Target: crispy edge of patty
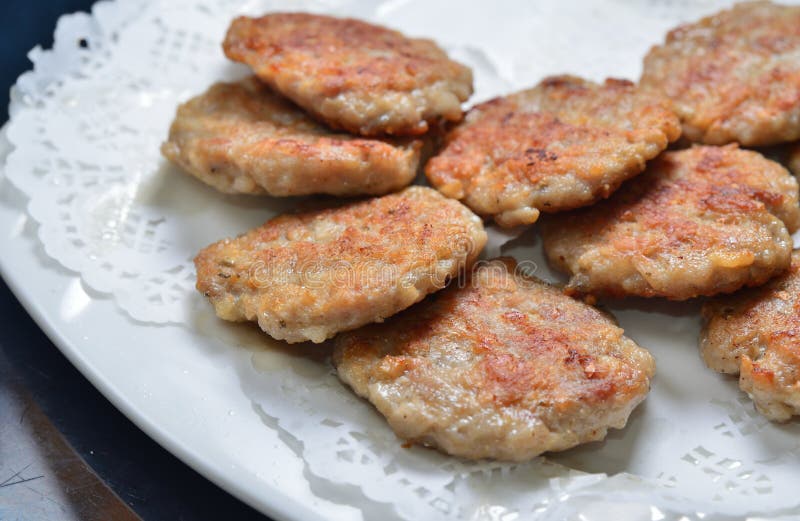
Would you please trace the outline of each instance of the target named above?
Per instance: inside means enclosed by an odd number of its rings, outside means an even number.
[[[792,55],[800,51],[800,31],[790,25],[792,19],[800,26],[800,7],[761,2],[744,2],[692,23],[682,25],[669,32],[664,43],[653,47],[645,57],[640,85],[669,96],[683,123],[684,136],[694,142],[716,145],[737,142],[747,146],[764,146],[800,139],[800,66]],[[762,67],[743,80],[743,72],[736,67]],[[787,56],[782,62],[775,63],[775,55]],[[789,39],[793,39],[791,51],[786,48]]]
[[[254,77],[234,83],[217,83],[201,94],[180,105],[170,129],[168,139],[160,148],[163,155],[186,172],[224,193],[268,194],[275,196],[292,196],[324,193],[338,196],[379,195],[400,189],[411,183],[416,175],[424,141],[405,139],[383,140],[355,137],[328,129],[310,118],[298,107],[274,93]]]
[[[449,197],[461,200],[480,215],[493,217],[498,224],[505,227],[534,223],[542,212],[552,213],[589,205],[610,195],[626,180],[642,172],[646,162],[657,155],[680,136],[680,123],[664,97],[643,92],[627,80],[609,79],[599,84],[573,76],[548,77],[534,87],[482,103],[472,108],[465,119],[446,134],[444,148],[426,164],[425,172],[432,185]]]
[[[238,17],[231,23],[223,44],[224,53],[231,59],[249,65],[261,79],[330,126],[369,136],[384,134],[403,135],[419,135],[427,132],[431,124],[441,119],[457,122],[462,117],[461,104],[473,93],[471,69],[451,59],[430,39],[409,38],[396,31],[359,20],[301,13],[273,13],[258,18]]]
[[[792,248],[790,233],[800,228],[797,181],[780,165],[752,151],[739,149],[735,144],[722,147],[698,146],[683,150],[665,152],[649,165],[645,173],[629,182],[609,199],[592,207],[561,215],[541,224],[545,254],[553,266],[571,276],[567,289],[572,292],[614,297],[634,296],[663,297],[675,300],[732,292],[742,287],[762,284],[788,267]],[[750,237],[750,248],[739,246],[745,237],[732,231],[725,235],[714,234],[710,214],[720,226],[754,227],[753,233],[768,233],[768,238]],[[665,270],[659,263],[668,265],[670,277],[663,279]],[[758,241],[771,243],[771,249]],[[689,218],[683,205],[688,205]]]
[[[516,261],[504,257],[481,265],[463,287],[456,284],[384,323],[376,324],[336,337],[333,361],[341,379],[359,395],[373,403],[401,438],[468,459],[490,458],[523,461],[547,451],[564,450],[579,444],[604,438],[608,427],[623,428],[631,411],[645,398],[656,366],[650,354],[626,336],[610,316],[567,296],[546,283],[518,272]]]
[[[715,298],[705,302],[702,309],[703,327],[700,337],[701,354],[707,366],[718,372],[739,375],[739,387],[750,396],[759,412],[773,421],[787,421],[794,415],[800,415],[800,296],[800,250],[792,253],[792,263],[786,273],[769,281],[766,285]]]
[[[220,318],[235,321],[254,321],[273,338],[293,343],[309,340],[319,343],[339,332],[384,319],[402,310],[443,287],[446,281],[473,263],[485,245],[487,237],[480,219],[458,202],[446,198],[428,187],[412,186],[398,193],[347,204],[337,208],[279,216],[236,238],[219,241],[203,249],[195,258],[198,291],[208,297]]]

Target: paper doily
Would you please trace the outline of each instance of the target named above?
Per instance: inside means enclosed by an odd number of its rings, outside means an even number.
[[[14,148],[5,166],[8,178],[29,197],[28,211],[39,224],[39,236],[48,255],[80,275],[89,287],[112,296],[121,309],[142,323],[187,325],[218,341],[252,350],[238,366],[242,387],[269,428],[278,429],[306,463],[315,492],[335,501],[363,504],[367,519],[394,514],[406,519],[616,519],[627,517],[658,520],[686,515],[699,519],[738,517],[742,512],[783,515],[798,511],[797,485],[800,466],[800,425],[772,425],[757,414],[734,380],[710,373],[700,362],[696,348],[699,320],[694,306],[643,304],[615,311],[629,335],[654,352],[659,366],[651,397],[635,412],[626,430],[612,431],[607,440],[521,465],[463,462],[421,448],[403,449],[378,413],[339,384],[328,365],[275,347],[250,327],[224,324],[209,317],[210,311],[194,290],[193,254],[208,243],[243,231],[296,204],[296,200],[223,195],[170,167],[157,152],[178,104],[217,81],[241,77],[247,69],[225,61],[219,45],[229,20],[238,13],[257,14],[278,8],[349,14],[395,27],[410,34],[434,37],[455,57],[474,68],[477,90],[471,102],[535,83],[545,75],[568,72],[599,80],[607,76],[637,78],[643,53],[674,25],[718,9],[724,1],[654,0],[643,2],[616,0],[488,3],[471,0],[455,4],[441,0],[237,2],[231,0],[121,1],[97,3],[92,14],[65,15],[58,23],[53,50],[32,50],[33,70],[20,78],[13,92],[8,137]],[[502,248],[537,263],[548,276],[533,230]],[[511,237],[492,231],[490,241],[496,251]]]

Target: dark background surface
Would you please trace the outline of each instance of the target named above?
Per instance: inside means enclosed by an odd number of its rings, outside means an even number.
[[[203,478],[152,441],[109,403],[61,354],[27,314],[4,283],[0,280],[0,365],[0,374],[10,375],[27,389],[50,420],[77,452],[99,476],[110,487],[145,520],[182,520],[261,519],[265,518]],[[68,0],[1,0],[0,5],[0,22],[3,36],[1,64],[3,99],[3,122],[7,120],[7,92],[18,76],[32,67],[26,55],[37,43],[46,48],[52,47],[52,36],[58,16],[65,13],[90,10],[92,1]],[[25,511],[13,518],[26,519]]]

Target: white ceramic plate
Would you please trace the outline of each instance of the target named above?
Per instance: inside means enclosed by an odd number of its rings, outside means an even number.
[[[192,467],[239,498],[277,519],[479,519],[578,518],[589,520],[678,518],[684,512],[697,519],[725,519],[750,513],[790,515],[797,512],[800,423],[776,427],[757,415],[733,379],[708,372],[697,355],[698,303],[625,302],[613,309],[630,336],[654,353],[659,368],[650,397],[634,413],[627,429],[612,432],[607,440],[523,465],[466,464],[423,449],[404,450],[377,413],[337,383],[326,366],[267,346],[266,336],[215,320],[206,302],[193,290],[192,255],[204,245],[257,224],[291,202],[223,196],[167,166],[157,152],[176,104],[218,80],[244,74],[222,58],[218,42],[234,12],[262,12],[285,4],[268,0],[128,0],[98,4],[93,17],[70,17],[58,25],[55,53],[33,53],[37,72],[22,79],[9,137],[18,146],[7,167],[15,185],[0,176],[0,266],[4,279],[51,339],[96,387],[145,432]],[[453,6],[444,0],[304,0],[291,5],[364,16],[414,34],[434,36],[475,69],[478,99],[535,83],[545,74],[571,71],[597,80],[607,75],[637,77],[642,54],[666,29],[693,13],[713,11],[722,0],[627,2],[623,0],[566,0],[556,3],[509,2],[500,8],[479,0],[460,2],[459,23],[444,24]],[[500,251],[539,263],[537,275],[551,279],[534,230]],[[494,253],[509,238],[491,231]],[[90,49],[75,46],[83,38]]]

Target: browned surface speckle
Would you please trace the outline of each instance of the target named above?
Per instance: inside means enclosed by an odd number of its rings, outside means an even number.
[[[704,326],[700,342],[703,356],[708,366],[716,371],[740,375],[740,387],[752,397],[758,410],[773,421],[786,421],[793,415],[800,415],[800,252],[794,252],[790,269],[764,286],[741,291],[732,295],[719,297],[709,301],[703,307]]]
[[[237,238],[222,240],[205,248],[195,258],[198,290],[209,298],[219,316],[224,319],[257,321],[260,327],[274,338],[291,342],[313,341],[320,342],[339,332],[384,319],[419,301],[426,295],[442,288],[446,281],[475,260],[487,241],[481,220],[460,203],[445,198],[430,188],[414,186],[398,193],[346,205],[338,208],[277,217]]]
[[[470,69],[452,60],[431,40],[409,38],[396,31],[357,20],[304,13],[274,13],[257,18],[239,17],[232,22],[223,45],[226,55],[233,60],[248,64],[260,78],[275,89],[330,125],[363,135],[386,133],[401,135],[417,135],[428,131],[429,123],[442,118],[455,122],[462,117],[460,104],[472,94],[472,74]]]
[[[581,443],[604,438],[608,427],[623,428],[632,409],[646,396],[655,365],[649,353],[627,338],[609,317],[538,280],[514,275],[516,263],[508,258],[481,265],[462,286],[456,284],[382,324],[372,325],[335,338],[334,362],[343,381],[374,404],[401,438],[435,447],[450,454],[468,458],[493,458],[522,461],[544,452],[566,449]]]
[[[322,193],[337,195],[382,194],[403,188],[414,179],[420,159],[422,141],[409,139],[368,139],[334,131],[310,118],[297,106],[271,91],[253,77],[236,83],[217,83],[205,93],[190,100],[179,107],[167,141],[162,147],[163,154],[186,171],[223,192],[262,194],[282,196]]]
[[[745,285],[759,285],[788,268],[792,246],[790,234],[800,226],[797,182],[784,168],[755,152],[738,149],[734,144],[723,147],[698,147],[664,153],[651,163],[645,173],[628,183],[609,199],[589,208],[554,217],[542,225],[544,251],[555,266],[571,275],[568,288],[573,292],[615,296],[636,295],[648,297],[660,296],[678,300],[699,296],[733,291]]]
[[[787,6],[764,2],[746,2],[697,22],[678,27],[669,33],[664,44],[654,47],[645,59],[640,85],[664,94],[673,100],[675,109],[683,123],[684,135],[692,141],[718,145],[735,141],[748,146],[773,144],[800,139],[800,6]]]
[[[501,226],[534,223],[541,212],[556,212],[588,205],[611,194],[625,180],[641,172],[646,161],[654,157],[680,136],[680,124],[664,98],[640,92],[632,83],[622,80],[609,80],[599,85],[576,77],[560,76],[546,79],[534,88],[483,103],[470,110],[464,121],[447,134],[443,150],[426,164],[426,173],[432,184],[446,195],[461,200],[479,214],[493,217]]]

